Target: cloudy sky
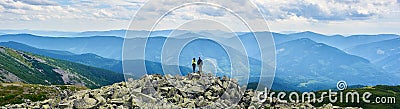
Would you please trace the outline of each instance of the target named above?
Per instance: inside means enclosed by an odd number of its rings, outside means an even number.
[[[221,5],[237,7],[229,9],[235,12],[244,14],[240,14],[250,18],[253,15],[261,13],[267,21],[269,29],[275,32],[288,32],[311,31],[327,34],[374,34],[389,33],[400,34],[400,0],[251,0],[251,4],[238,0],[224,0]],[[163,15],[162,10],[170,10],[173,5],[179,4],[178,0],[165,0],[153,3],[145,2],[148,0],[98,0],[94,1],[88,0],[0,0],[0,29],[16,29],[43,30],[66,31],[85,31],[104,30],[127,29],[132,18],[139,9],[150,15]],[[171,15],[170,19],[171,25],[176,22],[190,21],[197,17],[207,18],[226,17],[232,16],[225,11],[220,9],[199,6],[178,10]],[[138,19],[145,23],[148,22],[146,16]],[[250,19],[255,22],[263,21],[265,19]],[[258,9],[247,8],[247,5],[256,6]],[[150,5],[150,8],[140,8],[144,5]],[[168,25],[160,29],[172,29]],[[207,1],[205,0],[196,0],[199,1]]]

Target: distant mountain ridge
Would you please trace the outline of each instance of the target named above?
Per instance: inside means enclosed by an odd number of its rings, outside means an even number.
[[[29,45],[30,46],[43,49],[68,51],[76,54],[93,53],[103,57],[112,59],[121,60],[122,49],[122,45],[124,40],[122,37],[110,36],[103,35],[86,37],[47,37],[28,34],[7,34],[0,36],[0,42],[13,41]],[[391,39],[400,38],[399,35],[392,34],[370,35],[354,35],[345,37],[340,35],[328,36],[308,31],[304,32],[289,34],[283,34],[267,32],[256,32],[256,34],[272,34],[275,40],[274,42],[278,44],[292,40],[304,38],[308,38],[317,42],[324,43],[331,46],[344,50],[361,44],[365,44],[373,42],[387,40]],[[173,38],[180,37],[194,37],[199,36],[199,34],[181,31],[174,35],[179,35]],[[153,37],[156,36],[166,37],[171,31],[164,30],[166,31],[159,31],[152,33]],[[135,34],[136,30],[135,32],[128,34],[138,36],[133,39],[139,39],[142,41],[146,40],[144,36],[140,37],[139,36],[145,35],[141,33]],[[248,36],[248,33],[240,33],[239,37]],[[189,36],[185,36],[185,34],[190,34]],[[49,45],[56,45],[54,46],[47,46]]]
[[[395,54],[387,57],[376,62],[374,63],[377,65],[381,67],[387,71],[391,73],[393,73],[393,75],[397,75],[400,76],[400,53],[396,54]]]
[[[364,85],[370,85],[385,84],[396,85],[400,83],[391,79],[397,79],[400,78],[391,75],[372,63],[365,59],[360,57],[348,54],[336,48],[327,45],[322,43],[318,43],[306,38],[294,40],[277,45],[277,66],[276,77],[281,78],[285,78],[285,80],[289,80],[293,83],[297,83],[298,89],[325,89],[330,87],[335,86],[336,82],[341,80],[345,80],[348,84],[353,85],[363,84]]]
[[[399,77],[392,72],[398,72],[398,69],[395,68],[400,62],[396,60],[396,52],[390,53],[392,51],[384,51],[391,54],[384,57],[377,56],[383,59],[375,60],[370,59],[379,59],[375,57],[369,58],[364,55],[376,54],[377,49],[373,48],[363,47],[380,42],[379,47],[391,47],[390,50],[400,46],[395,42],[391,43],[387,40],[395,40],[400,35],[390,34],[368,35],[357,35],[347,36],[337,35],[329,36],[308,31],[290,34],[285,34],[265,32],[257,32],[254,34],[272,34],[276,43],[277,61],[277,69],[276,78],[281,81],[275,85],[285,86],[288,89],[313,90],[331,88],[338,79],[344,79],[353,85],[361,84],[364,85],[385,84],[400,84],[395,81],[385,81],[384,77],[396,79]],[[106,36],[80,37],[69,38],[63,37],[45,37],[26,34],[18,34],[14,35],[4,35],[0,36],[0,42],[13,41],[42,49],[67,51],[76,54],[92,53],[101,57],[110,58],[117,60],[121,60],[122,46],[124,39],[120,37]],[[149,57],[145,60],[152,66],[148,66],[151,72],[160,72],[161,68],[159,53],[154,51],[161,50],[163,42],[167,37],[162,35],[172,31],[163,31],[166,33],[157,33],[158,36],[152,37],[147,40],[152,43],[146,47]],[[245,50],[253,50],[255,43],[251,43],[253,35],[242,31],[239,36],[243,43],[250,46]],[[189,33],[182,32],[183,38],[179,38],[173,37],[168,39],[178,41],[187,38],[207,35],[209,33],[204,33],[198,34],[193,32]],[[125,40],[131,40],[133,43],[138,42],[143,42],[147,38],[133,38]],[[352,52],[353,48],[360,48],[360,53]],[[248,54],[255,59],[260,59],[255,56],[258,52],[252,52],[255,54]],[[207,47],[211,51],[219,51],[214,47]],[[254,60],[251,64],[258,66]],[[260,49],[268,49],[268,47],[263,47]],[[324,83],[318,80],[326,80]],[[362,50],[373,50],[366,52]],[[189,54],[197,56],[199,54]],[[187,51],[191,53],[196,51]],[[191,56],[184,58],[193,58]],[[132,47],[130,50],[135,51]],[[47,46],[49,45],[57,45],[55,46]],[[366,79],[369,77],[374,79]]]
[[[363,57],[370,60],[374,62],[389,56],[392,55],[400,53],[400,38],[395,38],[397,39],[392,39],[374,42],[372,43],[364,44],[352,47],[353,48],[346,49],[347,52]]]
[[[100,68],[110,70],[116,72],[122,73],[122,65],[121,61],[110,59],[104,58],[92,53],[80,54],[79,55],[66,51],[52,50],[40,49],[26,45],[21,43],[11,41],[9,42],[0,42],[0,46],[3,46],[11,48],[17,50],[23,51],[40,55],[58,59],[74,62],[86,65]]]
[[[4,47],[0,47],[0,82],[21,82],[35,84],[71,84],[82,85],[91,88],[96,88],[104,85],[108,85],[117,82],[123,81],[124,79],[122,74],[120,74],[106,70],[87,66],[80,64],[44,57],[32,54],[14,50],[9,48]]]
[[[362,44],[365,44],[380,41],[391,39],[400,38],[400,36],[395,34],[388,34],[368,35],[354,35],[348,36],[336,35],[330,36],[317,33],[309,31],[305,31],[307,32],[303,32],[288,34],[287,33],[286,38],[283,38],[284,42],[297,39],[303,38],[307,38],[313,40],[317,42],[322,43],[338,48],[342,50],[355,46]]]
[[[80,54],[91,53],[99,55],[103,57],[112,59],[121,60],[122,56],[121,54],[122,52],[123,39],[118,37],[112,36],[104,36],[82,37],[75,37],[71,38],[63,37],[45,37],[28,34],[11,34],[7,35],[1,35],[0,38],[0,42],[5,42],[12,41],[22,43],[36,48],[52,50],[68,51],[76,54]]]

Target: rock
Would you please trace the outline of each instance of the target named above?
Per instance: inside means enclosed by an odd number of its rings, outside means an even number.
[[[202,107],[207,105],[207,103],[204,98],[205,97],[201,96],[197,99],[196,106],[198,107]]]
[[[211,86],[211,90],[217,95],[219,95],[223,93],[224,91],[224,89],[219,86],[213,85],[215,86]]]
[[[59,107],[64,109],[65,108],[72,108],[70,106],[72,105],[70,104],[61,103],[57,105],[59,106]]]
[[[229,99],[230,99],[230,95],[227,93],[223,93],[221,97],[221,99],[226,99],[224,100]]]
[[[147,87],[143,87],[141,90],[141,93],[145,94],[149,94],[147,95],[152,94],[156,93],[156,91],[153,87],[149,86],[145,86]]]
[[[171,87],[160,87],[160,90],[163,91],[168,91],[173,88]]]
[[[118,98],[114,99],[111,99],[109,103],[111,104],[115,104],[120,105],[124,104],[124,100],[123,102],[122,98]]]
[[[173,98],[173,101],[176,102],[180,103],[183,102],[182,96],[177,94],[175,94]]]
[[[224,89],[228,88],[229,82],[223,82],[222,86]]]
[[[153,103],[157,101],[158,100],[150,96],[145,94],[140,93],[136,95],[138,96],[136,97],[141,98],[139,99],[143,102],[149,103]]]
[[[182,82],[185,84],[192,84],[192,81],[190,80],[183,80]]]
[[[131,90],[131,92],[140,93],[142,92],[141,89],[142,88],[135,88]]]
[[[44,105],[40,108],[45,109],[50,109],[50,107],[47,103],[46,105]]]
[[[237,80],[225,76],[221,78],[213,76],[210,72],[206,75],[203,74],[191,73],[190,76],[172,76],[168,74],[163,77],[160,75],[144,75],[141,79],[137,80],[129,79],[129,81],[117,83],[97,89],[89,90],[85,90],[68,94],[69,93],[64,93],[63,97],[56,99],[50,99],[42,101],[23,103],[22,104],[6,105],[0,108],[97,108],[101,109],[128,108],[145,108],[143,109],[152,108],[169,108],[167,109],[184,108],[247,108],[251,109],[260,108],[320,108],[324,109],[333,108],[342,108],[331,104],[327,104],[320,107],[315,107],[308,103],[288,103],[279,101],[275,98],[271,102],[268,97],[266,102],[259,102],[257,97],[255,96],[263,92],[251,90],[246,90],[237,83]]]
[[[197,80],[200,79],[201,75],[197,73],[192,73],[191,76],[192,81],[193,80]]]
[[[85,98],[76,100],[74,102],[74,108],[92,108],[96,106],[97,101],[95,99],[86,97]]]
[[[172,75],[168,74],[166,74],[165,77],[167,79],[172,79],[174,77]]]
[[[96,105],[102,105],[106,103],[106,98],[105,100],[102,96],[98,95],[95,95],[94,98],[98,101]]]
[[[218,80],[215,80],[218,86],[219,85],[221,87],[223,87],[223,84],[220,79],[216,79]]]
[[[235,79],[232,78],[230,79],[232,83],[237,84],[238,84],[238,81]]]
[[[222,81],[227,82],[225,81],[229,81],[228,77],[227,76],[223,76],[222,79]]]
[[[324,104],[323,107],[325,109],[332,109],[333,107],[334,106],[330,103],[326,104]]]
[[[211,99],[212,95],[211,91],[207,91],[204,95],[205,95],[206,99]]]
[[[254,106],[249,106],[248,109],[258,109]]]
[[[308,108],[313,108],[315,106],[310,105],[312,104],[307,103],[306,106]]]
[[[186,90],[186,92],[191,93],[204,93],[204,89],[198,86],[193,86],[189,88]]]
[[[48,104],[49,104],[52,99],[47,99],[49,100],[45,100],[39,103],[43,104],[41,105]]]
[[[188,104],[187,102],[186,108],[191,108],[192,109],[196,108],[196,106],[194,102],[189,102]]]
[[[36,105],[32,107],[35,109],[39,109],[40,107],[40,105]]]

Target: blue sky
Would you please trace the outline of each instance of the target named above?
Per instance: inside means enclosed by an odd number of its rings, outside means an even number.
[[[275,32],[296,31],[313,31],[326,34],[372,34],[389,33],[400,34],[399,30],[400,20],[400,0],[250,0],[252,4],[247,4],[241,0],[226,0],[223,5],[230,5],[238,7],[232,10],[245,13],[249,16],[258,14],[258,10],[248,9],[243,5],[256,5],[266,19],[270,30]],[[68,31],[82,31],[105,30],[124,29],[128,28],[132,16],[145,4],[147,0],[98,0],[94,1],[88,0],[0,0],[0,29],[18,29],[41,30]],[[229,15],[225,12],[218,9],[200,7],[196,7],[191,9],[184,9],[177,12],[171,18],[172,22],[178,22],[192,19],[194,17],[223,17]],[[154,7],[147,9],[142,9],[151,14],[161,14],[156,10],[166,10],[170,9],[169,4],[177,4],[179,0],[164,0],[154,4],[149,4]],[[255,19],[251,21],[258,22],[264,20],[262,19]],[[162,29],[172,29],[166,26]],[[146,23],[146,18],[143,18],[143,22]],[[197,0],[201,2],[206,0]]]

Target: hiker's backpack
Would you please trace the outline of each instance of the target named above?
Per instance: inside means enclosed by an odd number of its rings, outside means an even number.
[[[200,58],[197,62],[198,66],[199,65],[203,62],[202,61]]]

